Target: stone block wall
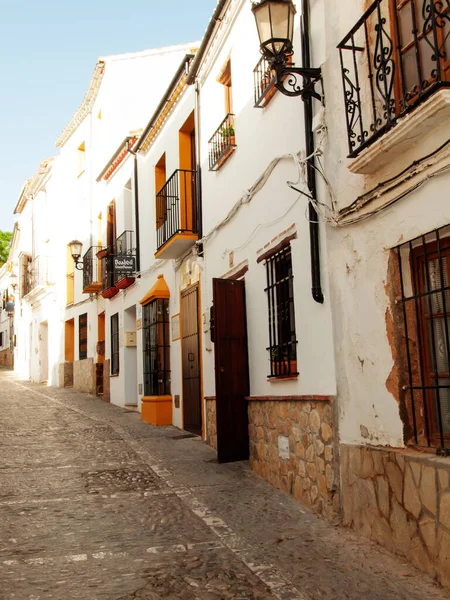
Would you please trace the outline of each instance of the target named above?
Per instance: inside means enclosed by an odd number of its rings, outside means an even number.
[[[59,364],[59,387],[73,387],[73,362],[65,362]]]
[[[5,366],[11,368],[13,368],[14,364],[14,355],[13,351],[9,348],[6,349],[1,351],[0,352],[0,366]]]
[[[336,439],[333,424],[333,403],[330,397],[303,397],[299,400],[287,399],[275,399],[249,400],[250,464],[255,471],[277,487],[294,496],[298,501],[330,519],[337,517],[340,511],[339,478]],[[288,438],[289,450],[289,458],[280,458],[279,441],[280,436]]]
[[[96,393],[96,386],[95,367],[93,358],[87,358],[87,359],[73,362],[73,386],[75,390],[95,395]]]
[[[215,397],[205,397],[206,405],[206,442],[212,447],[217,450],[217,439],[216,416],[216,401]]]
[[[355,446],[341,445],[342,493],[344,525],[350,526],[366,537],[411,560],[418,568],[436,578],[443,585],[450,586],[450,458],[437,457],[412,451],[392,450]]]

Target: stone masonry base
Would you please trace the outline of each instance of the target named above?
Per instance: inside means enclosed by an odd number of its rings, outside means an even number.
[[[333,427],[332,401],[323,399],[317,401],[305,398],[301,400],[249,400],[250,464],[255,471],[277,487],[294,496],[298,501],[331,520],[338,515],[340,508],[338,476]],[[289,451],[289,458],[282,458],[279,450],[280,438],[288,439]]]
[[[8,367],[13,368],[14,364],[14,355],[13,351],[9,348],[4,350],[0,351],[0,366],[4,366]]]
[[[250,465],[260,475],[277,487],[294,496],[298,501],[330,519],[334,519],[340,512],[339,481],[333,425],[333,417],[332,400],[327,397],[298,397],[287,399],[254,398],[250,396],[248,403],[250,450]],[[206,402],[206,442],[217,450],[216,402],[214,397],[207,397]],[[280,455],[279,444],[284,442],[288,446],[282,454],[285,458]]]
[[[341,445],[342,496],[344,524],[350,526],[363,535],[412,561],[416,567],[436,578],[443,585],[450,586],[450,463],[448,458],[441,458],[412,451],[392,450],[354,446]]]

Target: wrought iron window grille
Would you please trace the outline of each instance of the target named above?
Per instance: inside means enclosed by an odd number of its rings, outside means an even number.
[[[234,120],[235,115],[230,113],[223,119],[223,120],[213,135],[208,142],[209,170],[218,170],[229,157],[236,148]]]
[[[174,236],[183,233],[198,233],[197,202],[196,171],[177,169],[174,172],[161,189],[156,193],[157,237],[157,248],[158,250]]]
[[[405,429],[405,440],[407,444],[435,450],[437,454],[450,455],[450,227],[439,229],[398,246],[396,250],[399,296],[395,304],[401,311],[402,329],[400,355],[399,359],[402,366],[404,400],[409,421]]]
[[[142,325],[143,343],[143,361],[144,395],[149,396],[156,396],[169,395],[171,386],[170,355],[170,334],[169,299],[157,299],[143,307],[142,313],[143,321]]]
[[[400,3],[395,0],[375,0],[338,46],[340,56],[346,113],[349,157],[355,157],[365,148],[395,125],[398,119],[412,110],[439,88],[450,86],[450,64],[448,54],[450,50],[450,0],[406,0]]]
[[[94,284],[101,282],[101,269],[98,257],[97,256],[98,252],[102,249],[101,246],[91,246],[83,256],[83,290]]]
[[[79,316],[79,333],[78,337],[79,341],[79,360],[83,360],[87,358],[87,348],[88,326],[88,317],[87,312]]]
[[[291,247],[287,245],[279,251],[266,259],[265,263],[266,269],[267,285],[266,289],[268,304],[269,342],[268,346],[270,370],[269,378],[293,376],[298,375],[297,364],[297,344],[295,328],[295,323],[293,289],[293,277]]]
[[[110,323],[111,323],[111,375],[118,375],[120,370],[119,355],[119,316],[117,312],[116,314],[112,315]]]

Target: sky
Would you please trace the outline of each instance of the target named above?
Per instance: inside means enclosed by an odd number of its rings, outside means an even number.
[[[101,56],[136,51],[201,40],[218,0],[195,0],[188,2],[181,0],[134,0],[130,2],[115,0],[0,0],[0,230],[11,231],[14,223],[13,211],[24,182],[34,174],[41,160],[56,155],[55,141],[83,100],[97,60]]]

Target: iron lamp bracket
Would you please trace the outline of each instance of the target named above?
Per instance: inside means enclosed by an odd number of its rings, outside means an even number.
[[[283,62],[273,61],[271,67],[275,73],[275,87],[284,95],[291,97],[303,97],[301,99],[314,98],[322,102],[322,95],[314,89],[316,84],[322,81],[321,68],[305,68],[292,66],[288,66]]]

